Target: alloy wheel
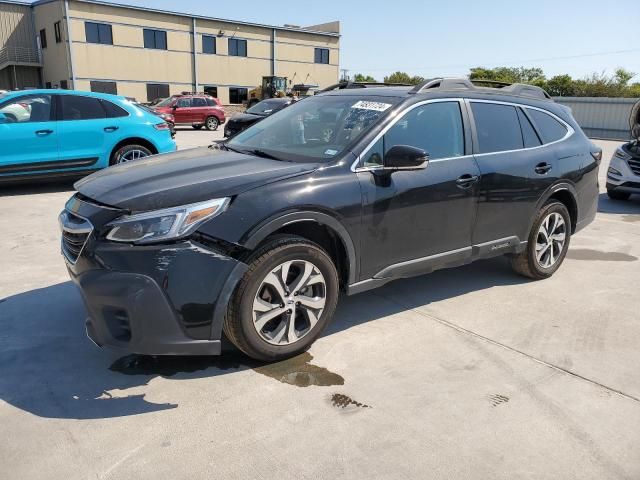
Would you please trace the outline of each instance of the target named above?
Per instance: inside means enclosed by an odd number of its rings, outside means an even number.
[[[143,158],[149,156],[146,152],[139,149],[133,149],[127,151],[122,155],[118,159],[118,164],[127,162]]]
[[[562,253],[566,240],[566,223],[562,215],[555,212],[549,214],[540,225],[536,242],[536,259],[539,265],[544,268],[549,268],[556,264]]]
[[[207,127],[209,130],[213,130],[217,129],[218,125],[218,120],[214,117],[210,117],[212,118],[207,119]]]
[[[314,328],[323,312],[326,302],[327,289],[324,277],[318,268],[310,262],[302,260],[292,260],[279,265],[268,273],[258,288],[253,304],[253,326],[262,339],[271,344],[280,346],[293,344],[308,334]]]

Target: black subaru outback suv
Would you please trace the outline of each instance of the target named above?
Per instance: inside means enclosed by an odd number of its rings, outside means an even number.
[[[531,86],[479,87],[464,79],[434,79],[416,87],[386,87],[336,90],[303,100],[253,126],[226,142],[136,161],[104,170],[76,183],[77,191],[61,214],[62,249],[71,277],[80,289],[88,310],[87,333],[95,343],[144,354],[220,354],[223,332],[244,353],[259,360],[275,360],[294,355],[309,347],[333,318],[340,291],[353,295],[391,281],[498,255],[508,255],[516,272],[534,279],[548,278],[561,266],[572,236],[595,218],[598,194],[597,176],[601,153],[585,136],[566,108],[553,102],[544,91]]]

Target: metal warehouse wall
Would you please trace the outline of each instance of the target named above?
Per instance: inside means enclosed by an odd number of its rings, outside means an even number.
[[[22,5],[0,2],[0,49],[7,47],[35,48],[35,32],[33,26],[33,22],[31,9],[29,5]]]
[[[614,140],[630,140],[630,134],[629,119],[632,108],[639,98],[561,97],[554,97],[555,101],[571,108],[575,119],[587,135],[591,138]]]

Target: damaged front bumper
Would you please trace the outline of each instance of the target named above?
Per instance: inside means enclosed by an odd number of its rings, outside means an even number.
[[[133,353],[153,355],[218,355],[221,350],[222,325],[229,299],[237,283],[247,269],[246,265],[213,245],[206,245],[190,240],[170,244],[140,246],[104,241],[96,230],[85,228],[91,217],[80,217],[78,212],[63,212],[60,223],[63,231],[62,249],[71,278],[79,288],[88,313],[86,324],[87,334],[97,345],[117,348]],[[78,226],[83,219],[82,235]]]

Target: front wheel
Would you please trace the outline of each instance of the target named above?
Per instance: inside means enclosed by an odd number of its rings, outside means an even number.
[[[294,236],[278,236],[263,246],[248,261],[249,268],[239,283],[229,304],[224,324],[224,333],[239,349],[252,358],[264,361],[278,361],[298,354],[309,348],[332,319],[337,304],[339,283],[336,267],[326,252],[317,245],[302,238]]]
[[[205,125],[206,129],[210,131],[214,131],[218,129],[219,123],[219,119],[218,121],[217,117],[211,116],[206,119]]]
[[[608,197],[613,200],[625,201],[629,199],[631,194],[627,192],[622,192],[608,189],[607,192]]]
[[[571,232],[571,221],[569,213],[565,205],[557,201],[551,201],[543,206],[536,217],[524,251],[511,257],[512,268],[521,275],[534,279],[544,279],[553,275],[563,262],[569,247]]]

